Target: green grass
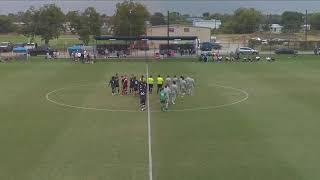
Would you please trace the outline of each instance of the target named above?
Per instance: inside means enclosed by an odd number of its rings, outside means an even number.
[[[246,180],[250,179],[259,180],[318,180],[320,176],[319,135],[320,62],[317,56],[300,56],[289,58],[281,55],[276,63],[200,63],[189,60],[173,60],[169,62],[149,62],[149,73],[153,75],[192,75],[196,80],[196,87],[194,96],[181,99],[165,113],[151,112],[154,180],[194,180],[203,179]],[[100,62],[92,65],[71,63],[67,60],[53,61],[48,62],[39,58],[24,62],[0,63],[0,143],[0,179],[21,180],[77,180],[81,179],[96,180],[148,180],[147,112],[137,113],[98,111],[70,108],[57,105],[46,101],[46,94],[53,90],[64,87],[71,87],[49,96],[57,101],[78,106],[114,109],[125,109],[134,111],[138,109],[138,100],[134,97],[111,96],[110,91],[102,84],[115,73],[140,75],[146,73],[146,61]],[[249,99],[241,103],[217,109],[195,111],[175,112],[170,110],[226,104],[243,98],[243,94],[236,91],[215,86],[215,83],[244,90],[249,94]],[[152,95],[150,102],[152,111],[158,110],[159,106],[156,95]],[[88,86],[74,87],[70,86],[84,84]]]

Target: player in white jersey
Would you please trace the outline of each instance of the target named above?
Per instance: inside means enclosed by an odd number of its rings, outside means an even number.
[[[186,84],[186,82],[183,76],[181,76],[180,79],[181,79],[180,82],[180,88],[181,96],[183,97],[186,93],[186,87],[187,89]]]
[[[172,80],[170,76],[168,75],[165,80],[165,84],[169,86],[170,87],[172,83]]]
[[[181,94],[181,88],[182,76],[180,76],[176,82],[176,83],[178,87],[178,94]]]
[[[175,81],[177,85],[178,79],[176,75],[174,75],[174,78],[173,76],[172,81]]]
[[[164,89],[163,90],[166,96],[166,108],[167,110],[169,105],[170,99],[170,97],[171,91],[168,85],[165,85]]]
[[[185,82],[186,80],[186,91],[188,95],[192,95],[193,90],[195,85],[194,79],[190,77],[186,77]]]
[[[171,88],[171,103],[174,104],[175,104],[175,101],[177,96],[178,90],[178,85],[177,87],[176,81],[173,81]]]

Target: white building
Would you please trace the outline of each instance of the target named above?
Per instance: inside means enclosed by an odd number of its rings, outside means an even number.
[[[198,19],[194,19],[192,23],[193,23],[193,26],[198,27],[206,27],[212,29],[219,29],[221,25],[221,21],[219,20],[214,19],[208,20]]]
[[[304,25],[306,24],[302,25],[301,26],[301,32],[305,32],[306,28],[308,32],[309,31],[311,30],[311,25],[310,24]]]
[[[271,32],[274,33],[278,34],[282,32],[283,26],[282,26],[278,24],[272,24],[271,27]]]

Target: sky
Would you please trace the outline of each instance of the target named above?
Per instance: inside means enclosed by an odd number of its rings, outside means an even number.
[[[285,10],[305,12],[306,8],[310,12],[320,12],[320,0],[315,1],[297,0],[286,1],[278,0],[265,1],[261,0],[223,0],[225,1],[217,0],[199,0],[135,0],[145,5],[151,13],[158,12],[166,13],[166,11],[177,11],[183,14],[189,14],[193,16],[198,16],[205,12],[231,13],[236,9],[242,7],[251,8],[255,8],[266,14],[280,14]],[[109,15],[113,15],[115,11],[115,7],[118,2],[123,2],[120,0],[52,0],[0,0],[0,14],[14,13],[27,10],[31,6],[39,7],[45,4],[49,4],[54,3],[58,6],[65,12],[72,10],[78,10],[83,11],[86,7],[92,6],[96,8],[98,12]]]

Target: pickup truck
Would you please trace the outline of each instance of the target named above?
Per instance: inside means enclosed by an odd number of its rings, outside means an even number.
[[[1,42],[0,45],[0,52],[8,52],[12,51],[13,47],[13,45],[9,42]]]

